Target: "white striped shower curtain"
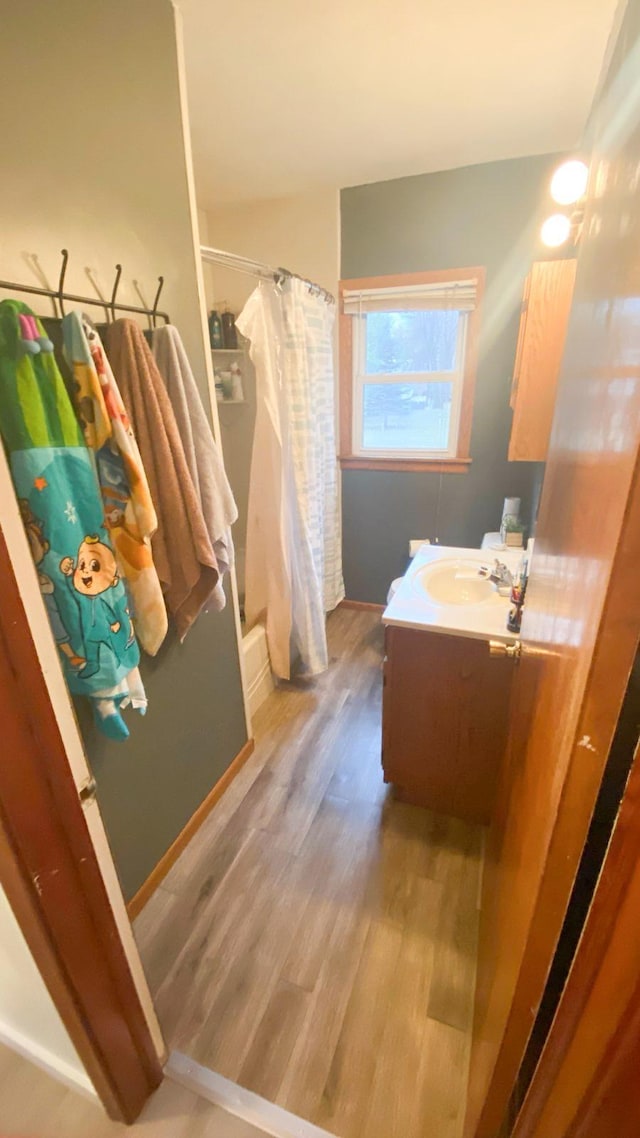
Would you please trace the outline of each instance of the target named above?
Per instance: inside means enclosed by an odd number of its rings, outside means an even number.
[[[257,408],[249,493],[245,601],[247,621],[251,624],[265,615],[272,669],[280,678],[290,678],[290,660],[297,660],[301,671],[311,676],[328,668],[325,616],[344,596],[341,557],[341,535],[335,435],[334,327],[335,307],[296,278],[288,278],[280,285],[263,282],[254,290],[236,324],[250,342],[251,357],[256,370]]]

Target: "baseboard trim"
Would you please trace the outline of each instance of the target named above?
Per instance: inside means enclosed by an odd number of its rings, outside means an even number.
[[[197,809],[148,877],[127,905],[128,916],[132,921],[139,914],[211,811],[253,752],[255,745],[254,739],[249,739]]]
[[[384,612],[386,606],[381,604],[353,600],[347,599],[343,599],[338,607],[350,609],[367,611]]]
[[[262,665],[258,673],[248,687],[248,695],[249,705],[252,716],[256,714],[257,711],[262,704],[274,690],[275,686],[269,660]]]
[[[29,1038],[8,1024],[0,1021],[0,1042],[63,1084],[93,1101],[97,1101],[97,1096],[91,1080],[84,1070],[78,1070],[70,1063]]]
[[[172,1052],[165,1068],[165,1076],[196,1094],[275,1138],[336,1138],[333,1134],[293,1114],[207,1068],[203,1067],[179,1052]]]

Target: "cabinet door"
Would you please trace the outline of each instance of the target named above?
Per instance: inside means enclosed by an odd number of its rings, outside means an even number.
[[[514,670],[513,660],[491,656],[488,641],[391,626],[387,628],[383,707],[383,766],[385,781],[394,784],[399,799],[473,822],[488,823],[492,815],[499,769],[505,752],[510,693]]]
[[[512,394],[513,418],[509,449],[509,460],[545,461],[553,417],[557,383],[563,354],[574,283],[576,261],[571,259],[535,263],[530,274],[528,292],[523,310]]]

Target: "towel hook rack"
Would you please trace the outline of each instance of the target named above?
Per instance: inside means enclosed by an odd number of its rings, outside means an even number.
[[[98,292],[98,299],[94,296],[84,296],[65,291],[64,287],[69,255],[68,249],[62,248],[62,260],[57,287],[47,287],[43,284],[36,285],[0,279],[0,290],[12,293],[24,293],[48,297],[53,301],[55,317],[65,316],[65,301],[81,306],[103,307],[108,318],[115,319],[115,311],[145,316],[156,326],[157,319],[161,318],[166,324],[170,324],[170,315],[165,311],[159,311],[158,306],[164,282],[163,275],[158,278],[158,285],[152,309],[145,305],[141,306],[117,302],[117,295],[122,272],[122,264],[116,264],[116,275],[110,300],[101,296],[91,272],[87,270],[90,279]]]

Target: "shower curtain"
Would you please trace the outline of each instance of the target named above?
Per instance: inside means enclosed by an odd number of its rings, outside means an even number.
[[[328,664],[325,616],[344,596],[341,561],[341,539],[335,435],[335,403],[333,334],[335,308],[298,278],[288,278],[280,284],[263,282],[255,289],[236,324],[250,342],[250,353],[256,370],[257,408],[249,494],[245,607],[249,624],[265,613],[272,668],[278,677],[289,678],[291,659],[298,657],[302,672],[311,675],[324,671]]]

